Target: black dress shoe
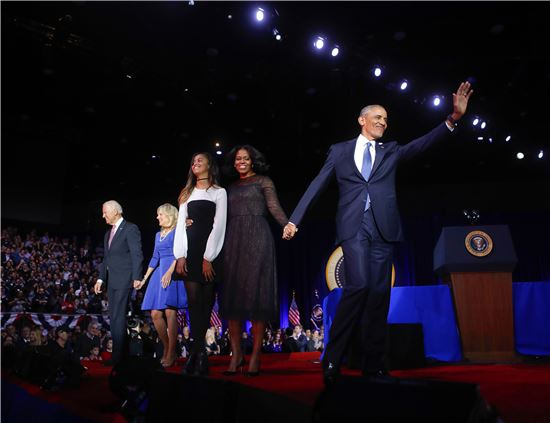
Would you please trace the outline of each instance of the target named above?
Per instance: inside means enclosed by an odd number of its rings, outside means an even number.
[[[339,376],[340,375],[340,371],[338,366],[331,362],[328,362],[326,366],[324,366],[323,372],[323,376],[324,382],[326,386],[332,385]]]

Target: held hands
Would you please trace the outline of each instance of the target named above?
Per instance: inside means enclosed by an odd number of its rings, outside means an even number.
[[[146,281],[146,278],[142,279],[144,280],[135,280],[133,281],[133,285],[134,289],[138,290],[142,288],[144,285]]]
[[[214,280],[215,272],[212,266],[211,262],[210,262],[205,259],[203,259],[202,270],[203,275],[206,281],[210,282]]]
[[[180,257],[182,258],[178,258],[176,264],[176,271],[179,275],[180,274],[185,277],[187,274],[186,258],[184,257]]]
[[[172,277],[172,271],[169,270],[162,276],[161,281],[162,287],[165,289],[170,285]]]
[[[101,288],[102,286],[102,282],[98,281],[97,281],[94,286],[94,293],[97,295],[101,293],[102,292]]]
[[[293,238],[297,231],[298,230],[296,226],[293,224],[289,222],[284,228],[283,230],[283,234],[282,238],[286,240],[289,240]]]
[[[462,82],[456,92],[457,93],[453,93],[453,113],[452,115],[453,119],[458,120],[465,114],[470,96],[472,95],[473,91],[469,82]]]

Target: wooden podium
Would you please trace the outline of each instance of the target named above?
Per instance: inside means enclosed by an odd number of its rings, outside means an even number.
[[[445,278],[450,284],[458,323],[464,359],[474,362],[511,362],[519,360],[515,352],[513,309],[512,272],[517,260],[509,229],[506,225],[491,226],[444,227],[434,251],[434,270]]]

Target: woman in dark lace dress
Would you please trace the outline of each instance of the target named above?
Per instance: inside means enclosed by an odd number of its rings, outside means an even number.
[[[225,243],[222,312],[229,324],[232,355],[228,370],[224,374],[235,375],[237,367],[244,365],[244,358],[240,343],[243,320],[252,320],[253,348],[247,374],[251,376],[259,375],[261,345],[267,321],[278,320],[278,296],[275,245],[268,221],[268,214],[272,215],[281,227],[285,226],[289,220],[279,204],[274,184],[270,178],[262,174],[268,167],[261,153],[252,146],[237,146],[227,155],[227,163],[239,174],[239,179],[228,187],[228,219]]]

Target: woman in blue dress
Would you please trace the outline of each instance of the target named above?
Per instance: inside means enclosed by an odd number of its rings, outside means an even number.
[[[142,310],[150,310],[155,328],[163,345],[163,356],[160,363],[165,367],[170,367],[176,362],[177,325],[177,309],[187,308],[187,296],[182,280],[173,280],[176,261],[173,253],[174,237],[178,214],[177,208],[168,203],[160,206],[157,210],[157,219],[161,228],[155,237],[154,251],[146,273],[142,281],[134,285],[135,289],[141,289],[147,280],[151,276],[142,304]]]

